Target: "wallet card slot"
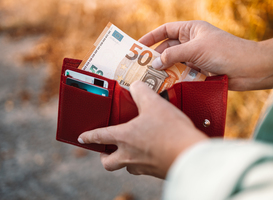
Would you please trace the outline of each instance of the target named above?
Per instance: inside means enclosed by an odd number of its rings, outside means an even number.
[[[67,84],[66,83],[67,76],[63,75],[61,75],[61,81],[63,84]],[[106,89],[107,89],[109,93],[108,97],[112,97],[113,93],[113,89],[105,88]],[[83,91],[85,90],[81,90],[81,91],[89,93],[91,92]],[[80,90],[81,89],[77,88],[75,86],[75,88]],[[70,87],[72,87],[71,85]],[[96,93],[95,95],[97,95]],[[98,96],[100,96],[99,94]]]
[[[65,72],[67,69],[70,70],[83,74],[94,77],[100,79],[104,80],[108,82],[108,89],[113,90],[114,90],[114,89],[116,82],[115,80],[109,79],[103,76],[101,76],[97,74],[87,71],[86,71],[72,67],[69,65],[65,65],[62,69],[62,76],[64,76]]]
[[[77,140],[80,134],[86,131],[108,126],[111,111],[112,101],[112,97],[108,97],[102,96],[88,92],[72,86],[67,85],[61,81],[60,90],[59,108],[58,121],[57,140],[72,144],[89,149],[101,152],[105,151],[105,145],[94,144],[82,145]]]

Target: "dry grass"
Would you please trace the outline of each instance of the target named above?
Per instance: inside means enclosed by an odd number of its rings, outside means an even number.
[[[272,0],[261,1],[259,0],[252,1],[248,0],[196,0],[192,1],[188,0],[181,1],[175,0],[161,0],[155,1],[135,0],[131,1],[121,0],[114,1],[98,0],[49,0],[45,1],[39,0],[34,1],[28,0],[0,0],[0,31],[13,39],[19,39],[23,37],[34,35],[41,35],[43,36],[32,52],[27,52],[22,57],[22,61],[31,63],[34,66],[42,62],[46,62],[50,63],[50,74],[45,83],[44,90],[41,94],[41,101],[45,102],[50,98],[58,93],[59,74],[63,57],[69,57],[82,59],[86,53],[106,24],[110,21],[134,38],[137,39],[149,31],[164,23],[174,21],[199,19],[207,21],[223,29],[246,39],[261,40],[273,37],[273,4]],[[254,91],[250,92],[229,92],[227,121],[226,132],[226,137],[249,137],[258,118],[260,111],[268,95],[268,91]]]

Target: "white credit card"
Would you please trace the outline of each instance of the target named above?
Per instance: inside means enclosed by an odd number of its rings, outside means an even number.
[[[70,70],[66,70],[65,72],[65,76],[69,76],[75,79],[77,79],[85,82],[90,83],[94,85],[100,86],[101,87],[108,88],[108,82],[104,80],[98,78],[83,74]]]

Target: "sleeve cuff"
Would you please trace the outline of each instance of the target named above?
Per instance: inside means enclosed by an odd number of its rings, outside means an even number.
[[[196,200],[200,199],[205,200],[214,200],[225,199],[233,192],[234,188],[240,177],[244,172],[248,168],[259,160],[265,157],[273,159],[273,150],[272,146],[252,142],[244,140],[228,141],[220,139],[212,139],[207,141],[199,143],[179,155],[169,170],[165,184],[163,195],[163,199],[192,199]]]

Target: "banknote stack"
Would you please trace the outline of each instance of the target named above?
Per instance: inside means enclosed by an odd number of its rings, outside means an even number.
[[[154,69],[151,64],[154,59],[160,56],[159,53],[135,40],[126,34],[110,22],[108,24],[100,35],[79,67],[80,69],[92,72],[111,79],[114,79],[123,87],[129,88],[130,84],[137,80],[141,80],[156,92],[159,93],[169,88],[174,84],[183,81],[205,81],[206,76],[190,68],[183,64],[178,63],[167,69],[159,71]]]

